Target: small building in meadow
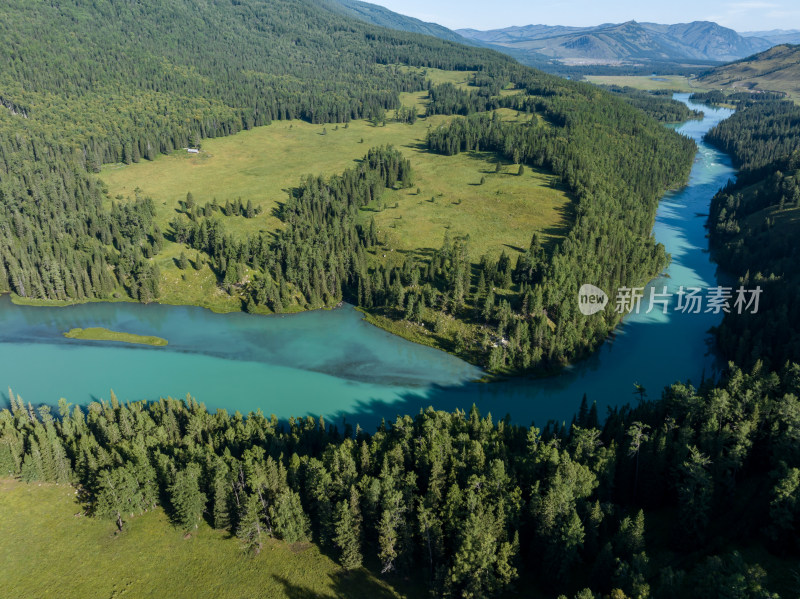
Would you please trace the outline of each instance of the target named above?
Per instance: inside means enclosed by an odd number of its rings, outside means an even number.
[[[187,152],[191,154],[198,154],[200,150],[195,148],[187,148]]]

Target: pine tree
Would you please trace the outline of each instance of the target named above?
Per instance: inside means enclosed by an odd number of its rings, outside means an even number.
[[[263,506],[260,499],[257,494],[250,494],[246,496],[236,532],[237,537],[241,540],[246,548],[254,551],[257,555],[263,547],[263,536],[267,534],[266,525],[264,519]]]
[[[340,563],[345,570],[352,570],[360,567],[362,563],[361,542],[361,515],[359,503],[359,496],[355,486],[351,486],[349,500],[340,501],[336,509],[336,522],[334,542],[340,552]]]
[[[222,460],[218,459],[214,468],[214,475],[212,489],[213,493],[212,506],[212,515],[214,528],[219,529],[226,529],[231,525],[231,521],[229,507],[229,491],[230,485],[228,479],[228,468]]]
[[[197,528],[199,522],[205,509],[206,497],[200,490],[199,483],[201,472],[199,465],[191,462],[185,469],[177,472],[174,481],[169,488],[170,499],[176,523],[185,529]]]
[[[308,540],[310,525],[308,518],[303,511],[299,495],[295,492],[285,488],[276,497],[274,506],[270,506],[269,510],[271,523],[277,537],[289,543],[293,543]]]

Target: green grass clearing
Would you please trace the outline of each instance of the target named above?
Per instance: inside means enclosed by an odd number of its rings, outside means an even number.
[[[44,484],[28,484],[0,478],[0,585],[2,596],[23,598],[56,597],[64,599],[106,599],[110,597],[239,599],[246,598],[290,599],[300,597],[371,599],[396,599],[404,596],[364,568],[346,575],[338,565],[311,543],[290,545],[277,541],[268,542],[258,556],[244,553],[239,542],[226,532],[213,530],[204,524],[188,538],[171,524],[161,509],[130,519],[123,534],[116,534],[113,522],[83,516],[72,487]]]
[[[643,90],[674,90],[682,92],[699,92],[708,91],[710,88],[696,82],[693,78],[677,75],[672,75],[656,76],[649,75],[645,76],[586,76],[585,79],[590,82],[599,85],[610,85],[625,86]]]
[[[63,334],[67,338],[74,339],[104,341],[110,341],[157,346],[167,346],[168,340],[155,336],[146,336],[110,330],[102,327],[91,327],[89,328],[74,328]]]
[[[108,165],[100,174],[108,189],[108,202],[131,199],[137,189],[155,200],[159,225],[166,231],[180,203],[190,190],[198,203],[251,200],[260,213],[252,219],[236,216],[222,217],[225,228],[235,236],[274,231],[284,226],[273,212],[304,174],[334,175],[356,164],[372,146],[392,144],[408,157],[416,174],[412,190],[388,190],[374,209],[387,205],[383,212],[363,211],[365,222],[373,215],[385,239],[387,259],[397,256],[391,250],[424,252],[440,247],[446,230],[453,235],[470,235],[472,256],[476,261],[483,252],[497,256],[504,250],[513,255],[528,246],[533,232],[543,233],[545,240],[553,240],[564,234],[570,220],[570,201],[564,190],[553,184],[552,175],[526,167],[523,177],[516,176],[517,166],[504,163],[505,174],[494,174],[497,157],[489,153],[469,153],[448,157],[426,151],[425,140],[428,127],[436,127],[453,117],[436,116],[418,119],[414,126],[390,121],[384,126],[375,126],[365,121],[355,121],[347,125],[315,125],[300,121],[281,121],[228,137],[203,140],[201,154],[189,154],[184,150],[132,165]],[[163,303],[200,305],[222,312],[241,310],[241,300],[221,290],[214,272],[201,262],[200,269],[179,270],[176,263],[182,251],[194,263],[196,252],[169,241],[155,259],[161,271],[161,296],[158,301]],[[428,92],[403,94],[403,103],[424,107]],[[522,120],[531,117],[506,108],[498,111],[504,120]],[[449,75],[455,79],[469,76],[464,71]],[[478,185],[482,176],[486,179],[485,185]]]
[[[468,83],[474,74],[475,76],[476,71],[450,71],[427,67],[421,67],[403,66],[400,68],[407,72],[412,72],[423,73],[430,82],[435,85],[440,85],[446,83],[451,83],[460,88],[464,89],[475,88]]]
[[[502,161],[502,173],[495,173],[497,158],[491,153],[471,152],[452,157],[431,156],[415,165],[418,184],[415,188],[387,191],[381,200],[372,203],[377,211],[385,204],[386,209],[363,215],[365,221],[374,216],[384,248],[390,252],[426,254],[440,247],[446,231],[453,237],[469,235],[472,261],[477,262],[483,253],[497,257],[503,250],[514,256],[528,248],[533,231],[539,231],[546,242],[562,237],[571,218],[570,209],[564,191],[549,174],[526,168],[522,176],[517,176],[519,166]]]

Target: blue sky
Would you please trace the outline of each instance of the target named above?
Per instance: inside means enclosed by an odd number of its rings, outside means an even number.
[[[538,24],[587,26],[610,22],[620,22],[631,20],[670,23],[709,20],[740,31],[779,29],[800,29],[800,4],[795,0],[671,0],[667,1],[617,0],[611,2],[599,0],[496,0],[492,2],[472,0],[368,0],[397,12],[453,28],[493,29],[515,25]]]

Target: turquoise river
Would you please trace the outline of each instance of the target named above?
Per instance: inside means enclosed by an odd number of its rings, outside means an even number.
[[[430,405],[443,410],[468,409],[473,405],[499,419],[508,414],[514,423],[543,425],[547,420],[569,421],[584,394],[597,403],[602,417],[607,407],[634,401],[634,383],[642,384],[653,398],[666,386],[678,380],[699,383],[702,377],[714,376],[715,366],[708,331],[720,318],[712,314],[660,314],[660,308],[650,314],[631,315],[592,357],[547,380],[522,378],[493,384],[471,383],[481,375],[481,370],[445,353],[408,342],[365,323],[352,307],[287,316],[258,317],[242,313],[220,315],[201,308],[123,303],[96,303],[54,308],[15,306],[7,296],[0,298],[0,387],[10,387],[27,402],[55,404],[62,397],[75,404],[109,397],[111,388],[122,401],[191,395],[213,410],[219,408],[245,413],[259,409],[283,419],[293,416],[324,415],[327,421],[357,423],[370,430],[382,417],[391,420],[398,414],[414,414]],[[673,258],[667,273],[649,284],[675,291],[680,285],[706,287],[716,285],[716,268],[708,256],[704,225],[709,201],[719,187],[735,174],[727,157],[702,142],[703,133],[731,114],[729,110],[701,107],[706,118],[685,123],[677,130],[695,139],[699,147],[688,186],[663,196],[653,232]],[[71,328],[95,326],[167,339],[170,344],[165,348],[65,339],[62,334]],[[7,405],[9,395],[1,393],[0,405]],[[675,96],[688,104],[688,93]]]

